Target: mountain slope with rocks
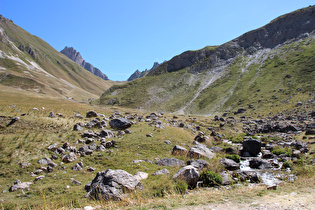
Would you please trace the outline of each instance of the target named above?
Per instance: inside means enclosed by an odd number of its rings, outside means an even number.
[[[313,96],[314,86],[312,79],[314,75],[315,58],[315,32],[315,6],[310,6],[279,17],[262,27],[247,33],[231,41],[219,46],[208,46],[200,50],[188,51],[181,54],[162,64],[148,73],[146,77],[121,85],[114,86],[105,92],[100,99],[100,104],[109,104],[114,101],[119,105],[133,108],[181,113],[206,114],[229,112],[234,113],[240,108],[254,112],[267,110],[273,107],[280,109],[295,104],[300,100],[306,100]]]
[[[85,100],[92,98],[98,98],[100,94],[110,87],[115,82],[109,81],[105,81],[89,72],[76,63],[72,61],[64,55],[57,51],[43,40],[29,33],[20,27],[14,24],[12,21],[0,15],[0,80],[1,90],[10,92],[19,91],[26,91],[27,94],[32,94],[44,97],[74,98],[76,100]]]
[[[109,80],[108,77],[97,68],[93,66],[93,65],[89,63],[84,60],[83,59],[79,51],[78,53],[73,47],[67,47],[67,46],[61,51],[60,52],[62,53],[72,60],[73,61],[77,63],[84,68],[95,75],[105,80]]]

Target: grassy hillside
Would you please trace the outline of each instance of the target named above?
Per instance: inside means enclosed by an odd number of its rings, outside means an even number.
[[[159,119],[164,123],[165,129],[157,128],[148,123],[135,120],[130,129],[132,133],[105,140],[108,141],[115,140],[118,146],[102,151],[96,151],[91,155],[80,156],[77,154],[78,159],[70,163],[63,163],[60,154],[53,162],[58,165],[50,172],[43,172],[32,177],[31,174],[44,166],[38,163],[41,158],[56,155],[53,151],[49,151],[47,147],[55,143],[60,147],[66,143],[77,148],[92,143],[82,143],[87,139],[80,136],[81,132],[73,131],[73,125],[79,122],[87,123],[92,119],[76,119],[73,114],[80,113],[84,116],[86,112],[92,109],[108,118],[115,111],[129,115],[147,116],[149,113],[125,109],[106,108],[68,101],[34,97],[16,92],[12,94],[7,94],[0,98],[0,190],[0,203],[1,209],[67,209],[82,208],[86,206],[100,206],[105,209],[115,208],[156,209],[191,207],[201,205],[218,204],[227,199],[236,204],[240,202],[253,202],[266,196],[276,196],[281,193],[290,193],[302,188],[305,192],[309,192],[310,183],[314,183],[314,166],[310,162],[314,157],[314,144],[309,146],[310,152],[307,156],[303,154],[291,170],[296,174],[300,174],[297,182],[280,185],[277,191],[267,191],[265,185],[257,185],[249,187],[245,185],[230,185],[226,187],[214,188],[198,188],[186,194],[187,186],[182,182],[173,181],[172,177],[181,167],[161,166],[154,164],[155,161],[164,158],[176,158],[185,162],[191,159],[185,155],[172,155],[172,148],[176,145],[180,145],[188,149],[192,147],[194,138],[198,132],[194,126],[199,126],[201,131],[210,138],[204,143],[208,146],[217,146],[223,148],[231,148],[231,145],[211,137],[211,131],[206,128],[210,127],[232,141],[238,141],[243,140],[242,123],[232,123],[220,128],[220,122],[212,122],[213,117],[195,116],[194,120],[185,116],[179,116],[175,123],[183,122],[187,127],[181,128],[168,122],[174,120],[172,115],[165,115]],[[86,193],[83,187],[95,177],[96,173],[106,169],[123,169],[133,175],[140,170],[149,174],[148,179],[141,181],[145,189],[126,195],[121,202],[105,201],[96,201],[83,197]],[[226,152],[216,152],[217,157],[210,160],[203,157],[211,165],[206,169],[216,172],[221,172],[225,169],[219,163],[219,159],[226,156]],[[32,183],[30,190],[8,192],[9,187],[17,180]],[[156,176],[151,174],[165,167],[171,174]],[[83,171],[75,171],[71,168],[78,162],[83,162]],[[11,126],[6,126],[11,119],[19,115],[21,119]],[[293,137],[307,143],[307,139],[302,139],[304,132]],[[48,117],[51,112],[63,114],[55,118]],[[267,141],[275,139],[273,135],[266,135],[263,139]],[[22,168],[19,163],[30,163],[28,167]],[[34,181],[39,175],[45,175],[42,180]],[[92,167],[96,170],[92,172],[87,171],[87,167]],[[72,179],[79,181],[79,185],[72,183]],[[137,164],[132,160],[145,160]],[[169,140],[172,144],[166,144],[164,140]],[[310,112],[313,107],[303,111]],[[94,127],[93,131],[100,131]],[[153,137],[146,137],[149,133]],[[95,140],[96,145],[101,143]],[[154,162],[144,161],[148,159]]]
[[[315,77],[315,42],[314,38],[308,38],[303,40],[297,41],[272,50],[261,50],[252,55],[241,54],[234,60],[232,64],[224,68],[218,70],[210,68],[202,73],[196,74],[189,73],[189,69],[184,69],[174,72],[169,72],[159,75],[153,76],[149,76],[121,85],[116,85],[102,95],[99,101],[102,104],[114,104],[127,107],[160,111],[175,112],[184,108],[185,113],[204,114],[210,114],[227,110],[234,111],[241,107],[248,108],[248,105],[252,105],[251,112],[269,112],[270,109],[279,110],[294,106],[297,102],[306,100],[311,96],[314,91],[314,85],[313,80]]]
[[[105,81],[97,77],[69,59],[41,39],[32,35],[9,20],[1,16],[0,21],[0,84],[13,87],[32,92],[57,97],[72,97],[78,100],[96,98],[115,82],[110,81]]]

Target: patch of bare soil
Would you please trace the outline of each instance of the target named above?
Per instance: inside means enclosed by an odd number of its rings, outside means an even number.
[[[261,197],[257,197],[253,198],[250,202],[243,202],[231,201],[227,200],[223,203],[213,203],[205,205],[192,206],[188,207],[181,207],[180,209],[198,210],[213,209],[224,209],[226,210],[231,209],[236,210],[240,209],[244,210],[257,209],[268,209],[287,210],[308,209],[312,210],[315,209],[315,186],[311,186],[306,189],[298,190],[291,192],[271,193],[267,195]]]

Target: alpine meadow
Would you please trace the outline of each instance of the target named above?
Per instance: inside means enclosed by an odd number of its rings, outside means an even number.
[[[152,68],[141,72],[137,70],[127,81],[112,81],[100,70],[84,60],[79,52],[72,47],[65,47],[60,53],[43,40],[31,34],[6,17],[0,16],[0,209],[246,209],[315,209],[315,85],[315,6],[309,6],[278,17],[262,27],[248,32],[219,46],[206,46],[199,50],[186,51],[162,63],[155,62]]]

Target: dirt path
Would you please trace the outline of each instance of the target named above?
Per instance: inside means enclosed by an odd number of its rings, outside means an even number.
[[[226,203],[215,203],[204,205],[193,206],[187,207],[182,207],[178,209],[196,210],[216,209],[223,209],[227,210],[231,209],[236,210],[240,209],[244,210],[251,209],[273,209],[282,210],[286,209],[287,210],[306,209],[315,210],[315,186],[309,189],[297,192],[285,193],[285,192],[278,194],[273,193],[262,197],[257,197],[250,202],[247,203],[243,202],[238,202],[226,200]]]

